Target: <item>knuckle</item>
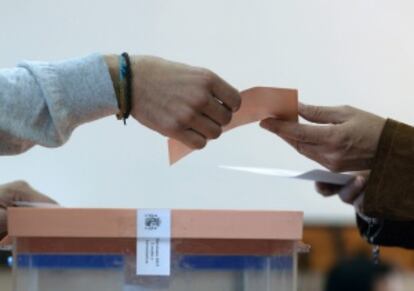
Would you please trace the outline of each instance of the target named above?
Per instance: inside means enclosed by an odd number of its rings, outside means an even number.
[[[323,113],[321,108],[318,106],[311,106],[307,107],[308,114],[313,117],[316,118],[317,118],[321,117]]]
[[[167,123],[166,123],[164,127],[165,127],[167,133],[171,135],[181,130],[181,126],[180,125],[177,121],[173,120],[172,120]]]
[[[342,108],[346,111],[350,111],[354,108],[352,106],[348,105],[343,105]]]
[[[196,114],[193,110],[189,110],[187,111],[182,113],[177,116],[177,123],[180,125],[185,127],[191,124],[191,122],[195,119],[196,115]]]
[[[298,140],[301,141],[306,141],[307,137],[306,132],[302,129],[298,128],[297,130],[296,128],[296,132],[295,136],[296,135]]]
[[[332,147],[336,149],[340,148],[343,144],[347,142],[347,137],[345,133],[341,131],[336,131],[330,130],[329,135],[330,136],[329,141]]]
[[[200,74],[202,82],[203,85],[208,87],[215,83],[216,79],[217,79],[215,74],[211,71],[207,69],[200,69]]]
[[[193,98],[193,102],[192,105],[195,109],[199,109],[199,110],[204,108],[209,105],[210,97],[208,94],[199,94],[201,95],[197,95]]]
[[[355,109],[355,108],[349,105],[343,105],[342,108],[343,112],[347,115],[349,115],[356,110]]]

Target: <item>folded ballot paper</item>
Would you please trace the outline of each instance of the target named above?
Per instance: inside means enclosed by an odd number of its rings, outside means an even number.
[[[328,183],[338,185],[345,185],[354,179],[354,175],[339,173],[334,173],[329,171],[317,169],[303,172],[272,168],[245,167],[231,166],[221,165],[220,168],[230,170],[252,173],[261,175],[265,175],[288,178],[307,180]]]
[[[298,95],[297,90],[265,87],[254,87],[241,92],[241,107],[233,116],[232,120],[223,130],[224,132],[237,127],[262,120],[271,117],[276,117],[281,120],[298,121]],[[168,145],[170,165],[175,163],[193,151],[193,150],[177,140],[169,139]]]

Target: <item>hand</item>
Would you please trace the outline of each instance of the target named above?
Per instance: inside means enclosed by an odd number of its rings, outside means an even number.
[[[13,182],[0,186],[0,240],[7,232],[7,220],[6,211],[8,207],[16,206],[15,203],[18,202],[33,202],[52,203],[56,204],[56,202],[50,198],[38,192],[32,188],[26,182],[20,181]]]
[[[239,109],[241,102],[240,93],[211,71],[165,60],[160,58],[144,56],[131,57],[131,63],[133,79],[133,90],[131,115],[141,123],[146,126],[164,135],[178,140],[194,149],[199,149],[205,146],[208,139],[218,138],[222,132],[222,127],[228,124],[232,117],[232,113]],[[115,74],[113,63],[118,63],[107,59],[111,75]]]
[[[381,133],[385,123],[385,119],[375,115],[349,106],[331,107],[312,106],[308,105],[300,104],[299,109],[300,116],[309,121],[325,125],[313,125],[301,124],[273,119],[268,119],[261,122],[262,127],[275,133],[295,148],[298,152],[319,163],[329,169],[336,172],[366,170],[371,168],[371,162],[375,155]]]
[[[357,212],[362,213],[363,208],[364,192],[363,192],[369,175],[369,171],[355,173],[355,178],[345,186],[341,186],[332,184],[317,182],[315,183],[316,189],[319,193],[326,197],[328,197],[337,194],[342,201],[348,204],[354,205]]]

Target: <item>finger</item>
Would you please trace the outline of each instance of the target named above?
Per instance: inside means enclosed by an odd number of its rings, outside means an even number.
[[[354,205],[359,203],[358,199],[362,195],[358,195],[358,193],[362,193],[364,189],[365,185],[371,171],[360,171],[356,172],[349,173],[356,176],[355,178],[345,186],[320,182],[315,183],[316,190],[320,193],[325,196],[331,196],[335,194],[339,194],[346,200],[353,200]]]
[[[306,157],[320,164],[325,167],[329,168],[329,162],[328,164],[327,159],[325,156],[325,152],[326,154],[327,150],[325,146],[313,144],[306,143],[302,143],[285,137],[283,136],[279,136],[294,148],[297,152]]]
[[[30,193],[26,192],[16,191],[15,196],[16,194],[15,199],[13,202],[13,203],[18,202],[34,202],[45,203],[58,204],[55,200],[43,194],[36,192],[37,191]]]
[[[298,141],[291,139],[288,138],[284,136],[280,136],[283,140],[293,147],[297,152],[309,158],[310,159],[320,163],[322,162],[322,157],[320,153],[323,152],[320,145],[298,142]]]
[[[347,119],[346,113],[344,107],[336,107],[318,106],[308,105],[301,103],[299,105],[299,112],[300,116],[307,120],[311,122],[324,124],[328,123],[333,124],[344,123]]]
[[[223,126],[228,124],[231,120],[232,116],[232,112],[225,106],[219,102],[216,98],[212,96],[209,101],[208,106],[204,109],[203,113],[218,124],[223,125]]]
[[[353,204],[355,200],[356,200],[358,196],[362,195],[363,191],[366,181],[365,177],[359,176],[356,177],[356,178],[346,185],[340,190],[338,194],[341,200],[344,202],[349,204]]]
[[[221,127],[215,122],[209,118],[204,115],[200,114],[196,115],[190,125],[191,128],[200,134],[208,139],[215,139],[219,137],[221,135],[222,131]]]
[[[338,185],[320,182],[316,182],[315,185],[317,192],[326,197],[328,197],[336,194],[340,191],[342,187]]]
[[[212,92],[214,96],[225,104],[230,110],[234,112],[238,110],[240,108],[241,102],[241,97],[238,91],[226,82],[219,77],[217,75],[212,85]]]
[[[186,129],[177,134],[174,138],[182,142],[189,147],[193,149],[200,149],[204,148],[207,142],[206,138],[202,135],[195,131],[191,129]]]
[[[283,121],[272,118],[269,118],[261,121],[260,126],[278,135],[282,135],[290,139],[295,140],[301,142],[319,144],[328,142],[330,130],[330,126],[316,126],[312,125],[300,124],[295,122]]]
[[[23,181],[16,181],[0,186],[0,207],[9,207],[14,206],[17,201],[33,202],[50,203],[57,204],[57,202],[51,198],[37,191],[30,186],[27,182]]]

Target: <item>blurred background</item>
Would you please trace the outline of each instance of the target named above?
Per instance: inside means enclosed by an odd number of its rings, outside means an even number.
[[[120,0],[116,1],[46,0],[0,1],[1,50],[0,67],[12,67],[22,60],[40,60],[49,61],[86,55],[93,52],[147,54],[212,69],[240,90],[256,85],[296,88],[303,103],[333,105],[347,104],[413,124],[414,86],[414,47],[413,20],[414,2],[406,0],[329,1],[325,0],[255,0],[200,1],[188,0]],[[0,183],[21,179],[28,181],[34,188],[51,196],[65,206],[75,207],[194,208],[300,210],[305,212],[306,228],[304,241],[312,246],[311,252],[301,257],[301,290],[321,290],[327,271],[339,260],[353,255],[369,254],[370,248],[359,236],[354,226],[354,213],[352,208],[341,203],[337,198],[325,199],[315,193],[312,183],[258,176],[221,170],[218,165],[273,167],[294,170],[307,170],[320,167],[299,155],[277,138],[253,124],[227,133],[217,141],[211,142],[207,148],[186,158],[173,167],[168,166],[166,139],[131,120],[126,127],[111,117],[77,129],[68,143],[59,149],[52,150],[36,147],[23,155],[0,158]],[[410,272],[414,271],[414,254],[400,249],[384,249],[382,258],[392,262],[401,274],[402,290],[409,290]],[[4,272],[0,272],[0,290],[9,290],[10,275],[8,267],[4,267]]]

